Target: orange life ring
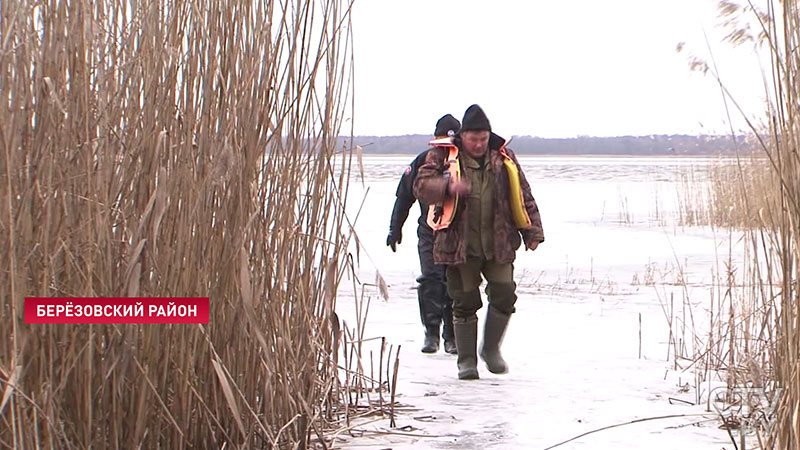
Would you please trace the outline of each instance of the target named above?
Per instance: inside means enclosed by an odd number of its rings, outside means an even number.
[[[458,195],[448,195],[442,203],[430,204],[427,217],[427,224],[435,231],[445,229],[450,226],[456,214],[458,203]],[[439,148],[445,148],[447,151],[447,156],[443,164],[443,174],[449,186],[450,179],[461,180],[461,175],[460,164],[458,158],[458,148],[453,144],[452,139],[447,137],[430,140],[429,145]]]

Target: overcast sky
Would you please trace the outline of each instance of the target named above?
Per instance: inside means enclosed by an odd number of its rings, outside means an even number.
[[[718,133],[730,132],[720,90],[714,78],[690,71],[688,60],[691,54],[711,61],[705,33],[724,82],[746,109],[760,112],[764,89],[760,70],[750,47],[734,50],[721,42],[723,34],[717,12],[717,0],[534,0],[528,1],[482,0],[356,0],[353,12],[355,71],[355,135],[431,134],[438,118],[448,112],[461,119],[466,108],[475,102],[483,106],[497,134],[554,137]],[[735,119],[735,129],[743,128],[741,120]],[[675,49],[682,41],[686,44],[680,53]]]

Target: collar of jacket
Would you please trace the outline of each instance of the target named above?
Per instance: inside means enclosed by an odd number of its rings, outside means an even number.
[[[498,150],[506,143],[506,140],[498,135],[492,132],[490,132],[489,143],[489,149]]]

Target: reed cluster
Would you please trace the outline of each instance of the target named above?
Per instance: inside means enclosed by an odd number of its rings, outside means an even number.
[[[352,69],[350,1],[124,0],[13,0],[0,3],[0,277],[0,448],[302,448],[324,440],[325,430],[342,418],[349,388],[340,382],[341,329],[334,311],[339,284],[351,263],[345,252],[351,236],[345,210],[352,149],[336,144],[351,111]],[[55,297],[188,296],[210,297],[210,323],[202,325],[25,325],[22,308],[25,296]]]
[[[800,448],[800,313],[800,222],[800,157],[797,152],[800,141],[800,53],[800,9],[797,1],[736,2],[727,0],[720,3],[720,11],[730,31],[729,38],[734,44],[755,45],[765,56],[766,115],[763,126],[749,121],[752,142],[758,149],[758,155],[741,155],[734,164],[719,166],[712,170],[708,192],[695,198],[693,209],[702,212],[698,217],[716,227],[728,230],[732,243],[744,234],[745,256],[742,265],[730,255],[722,255],[716,283],[719,287],[713,294],[710,305],[710,323],[706,334],[692,338],[700,349],[694,353],[694,363],[722,372],[729,387],[747,387],[763,389],[770,401],[778,400],[774,417],[766,417],[755,431],[760,448],[789,450]],[[728,104],[736,108],[735,95],[722,86]],[[745,444],[745,438],[733,438],[741,450]]]

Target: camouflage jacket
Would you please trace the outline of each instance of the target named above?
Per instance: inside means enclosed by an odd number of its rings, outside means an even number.
[[[515,252],[520,246],[520,236],[526,245],[534,242],[545,242],[539,210],[526,178],[513,152],[506,147],[507,153],[518,167],[525,206],[533,226],[526,230],[516,230],[510,210],[509,185],[507,173],[503,165],[504,158],[498,151],[506,141],[493,133],[490,137],[488,155],[495,175],[494,194],[495,199],[494,218],[494,260],[499,263],[514,262]],[[467,254],[467,201],[459,201],[456,215],[449,228],[434,232],[434,261],[438,264],[460,264],[466,262]],[[414,183],[414,194],[421,202],[432,204],[441,202],[447,194],[447,188],[442,169],[446,154],[443,148],[434,148],[427,152],[425,163],[420,167]]]

